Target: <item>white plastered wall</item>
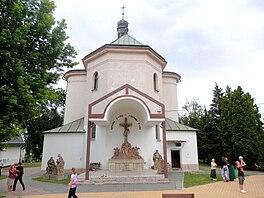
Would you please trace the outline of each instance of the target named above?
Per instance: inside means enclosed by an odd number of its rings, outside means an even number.
[[[72,167],[79,168],[84,168],[85,166],[86,155],[85,157],[86,145],[83,143],[85,143],[86,133],[52,133],[50,134],[46,133],[44,137],[43,153],[42,160],[41,170],[43,171],[46,170],[47,165],[47,161],[52,157],[53,157],[54,161],[58,158],[58,154],[61,154],[65,162],[65,169],[71,169]]]
[[[88,84],[91,84],[95,72],[98,72],[99,76],[99,81],[98,90],[91,92],[91,96],[88,103],[93,101],[106,94],[126,84],[129,84],[143,92],[161,102],[161,92],[155,92],[153,85],[153,74],[156,73],[158,77],[158,86],[161,91],[162,87],[162,66],[160,65],[149,56],[143,53],[107,53],[97,59],[90,62],[86,65],[87,71],[87,80]],[[87,89],[91,89],[93,85],[89,85],[91,88]]]
[[[178,107],[177,88],[177,82],[175,78],[174,78],[163,76],[163,102],[165,106],[165,117],[170,119],[176,122],[179,122],[178,117]]]
[[[81,118],[84,117],[85,113],[87,110],[87,97],[88,97],[87,93],[87,89],[86,76],[84,75],[73,75],[68,78],[67,86],[66,101],[65,108],[64,121],[64,125],[71,122]]]
[[[24,149],[23,150],[22,146],[8,146],[8,147],[1,151],[0,152],[0,158],[2,161],[4,165],[9,165],[14,164],[19,162],[20,156],[22,160],[23,159],[25,154]]]
[[[178,140],[183,140],[187,142],[182,143],[182,147],[181,148],[177,148],[174,143],[168,143],[167,146],[167,158],[169,163],[171,164],[171,151],[174,150],[180,150],[180,162],[181,166],[184,171],[191,170],[196,170],[198,167],[198,158],[197,145],[196,132],[180,131],[174,132],[176,131],[167,131],[167,141]]]

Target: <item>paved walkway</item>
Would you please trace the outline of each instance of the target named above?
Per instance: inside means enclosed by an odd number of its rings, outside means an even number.
[[[129,191],[124,191],[121,185],[92,185],[93,189],[90,185],[85,185],[79,186],[77,190],[77,194],[79,198],[125,198],[161,198],[163,193],[194,193],[196,198],[264,198],[264,175],[260,174],[246,177],[245,187],[248,192],[246,194],[242,194],[239,192],[238,181],[230,182],[226,183],[221,181],[217,181],[213,183],[184,189],[180,190],[164,190],[150,191],[145,188],[145,184],[141,184],[137,186],[133,185]],[[4,195],[8,198],[15,198],[19,197],[28,198],[67,198],[67,186],[63,185],[47,183],[32,181],[31,178],[39,175],[39,168],[31,168],[25,170],[25,176],[24,180],[26,184],[26,190],[22,192],[21,186],[18,182],[17,191],[13,192],[9,194],[6,194],[6,180],[0,180],[0,195]]]

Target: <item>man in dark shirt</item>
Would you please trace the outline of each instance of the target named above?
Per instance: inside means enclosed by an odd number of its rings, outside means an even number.
[[[21,166],[21,162],[19,162],[17,168],[16,166],[17,172],[18,170],[14,183],[12,192],[13,191],[17,190],[16,189],[16,186],[18,179],[21,184],[24,191],[25,190],[25,186],[22,180],[24,172],[24,169],[22,165]]]
[[[1,175],[1,171],[3,167],[3,164],[1,158],[0,161],[0,177]]]

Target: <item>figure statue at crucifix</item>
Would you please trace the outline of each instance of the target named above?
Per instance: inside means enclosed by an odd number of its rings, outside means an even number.
[[[114,148],[114,154],[112,157],[112,159],[142,159],[142,158],[139,153],[139,147],[132,147],[130,143],[128,141],[128,135],[130,132],[129,127],[132,126],[132,123],[128,123],[126,116],[124,119],[124,123],[120,123],[119,125],[124,128],[123,137],[124,135],[124,143],[122,144],[120,150],[118,147]]]
[[[125,129],[123,134],[124,136],[124,143],[127,143],[128,141],[128,135],[130,132],[128,127],[132,126],[132,123],[128,123],[127,120],[127,118],[125,118],[124,123],[121,123],[120,126],[123,127],[125,128],[123,129]]]

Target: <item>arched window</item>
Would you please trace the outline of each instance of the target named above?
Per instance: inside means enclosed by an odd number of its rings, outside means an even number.
[[[94,75],[93,79],[94,77],[93,82],[93,90],[97,90],[98,88],[98,72],[96,72],[95,71]]]
[[[154,73],[153,76],[153,84],[154,90],[158,92],[158,78],[156,73]]]

